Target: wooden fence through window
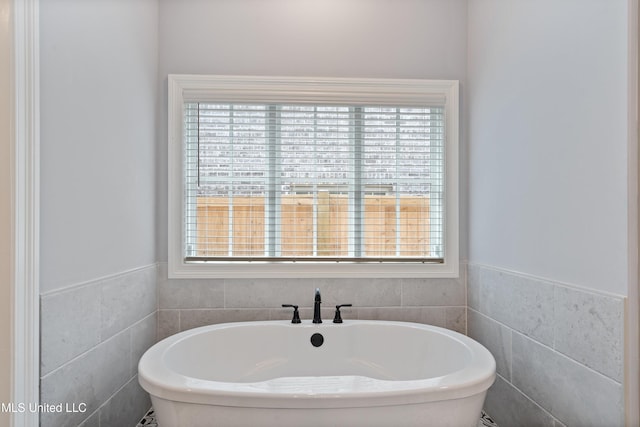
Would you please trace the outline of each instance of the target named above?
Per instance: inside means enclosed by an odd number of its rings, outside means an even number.
[[[353,237],[355,220],[349,218],[349,197],[344,194],[333,194],[327,191],[319,191],[314,212],[314,194],[282,195],[280,201],[279,224],[279,248],[282,256],[315,256],[330,256],[334,257],[349,256],[349,240]],[[248,256],[264,256],[266,236],[265,223],[265,197],[232,197],[197,197],[196,256],[207,257]],[[361,221],[365,257],[386,256],[419,257],[429,257],[430,212],[428,196],[367,195],[364,199],[364,210]]]

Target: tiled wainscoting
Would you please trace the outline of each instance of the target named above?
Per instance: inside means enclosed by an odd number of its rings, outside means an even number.
[[[272,279],[178,280],[168,279],[166,264],[162,263],[41,295],[41,403],[86,404],[86,412],[41,414],[41,427],[88,427],[135,426],[150,406],[149,398],[137,382],[137,363],[144,351],[157,340],[177,332],[206,324],[250,320],[289,319],[292,311],[280,307],[282,303],[299,304],[303,319],[311,318],[314,289],[320,287],[323,299],[323,318],[332,319],[335,304],[352,303],[354,308],[343,308],[343,318],[399,320],[433,324],[466,333],[487,346],[496,358],[498,377],[488,394],[485,407],[499,426],[623,426],[623,368],[624,298],[597,293],[475,264],[462,267],[461,279]]]
[[[41,403],[57,404],[62,403],[75,404],[75,408],[86,408],[86,412],[45,412],[41,414],[41,427],[86,427],[135,426],[150,406],[150,399],[137,382],[137,362],[145,350],[156,341],[157,329],[157,266],[154,265],[41,295]]]
[[[226,322],[260,320],[290,319],[293,312],[280,306],[284,303],[299,305],[301,318],[311,319],[315,288],[320,288],[322,295],[322,318],[332,320],[336,304],[352,303],[355,307],[341,309],[342,317],[346,319],[373,319],[407,321],[432,324],[466,333],[466,311],[465,278],[462,272],[460,279],[230,279],[208,280],[179,280],[167,279],[167,264],[160,264],[158,290],[158,334],[160,339],[181,331],[204,325]]]
[[[499,425],[512,427],[525,426],[578,426],[583,427],[622,426],[624,422],[623,390],[624,314],[624,298],[597,293],[471,263],[468,267],[468,331],[470,336],[485,345],[496,358],[498,377],[488,394],[485,407]]]

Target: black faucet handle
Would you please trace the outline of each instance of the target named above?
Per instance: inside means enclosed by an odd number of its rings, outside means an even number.
[[[343,304],[339,305],[336,305],[336,309],[335,314],[333,321],[333,323],[343,323],[343,321],[341,317],[340,308],[345,307],[350,307],[353,305],[351,304]]]
[[[301,323],[301,319],[300,318],[298,309],[298,305],[286,304],[282,304],[283,309],[284,308],[292,308],[294,309],[293,316],[291,323],[297,324]]]

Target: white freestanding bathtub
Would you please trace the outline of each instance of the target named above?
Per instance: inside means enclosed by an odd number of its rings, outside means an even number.
[[[495,360],[483,346],[462,334],[429,325],[401,322],[348,320],[341,324],[304,322],[299,324],[281,321],[230,323],[197,328],[174,335],[156,344],[145,353],[139,364],[139,383],[150,394],[160,427],[251,427],[274,426],[316,427],[327,426],[397,427],[402,426],[475,427],[479,419],[486,392],[495,379]]]

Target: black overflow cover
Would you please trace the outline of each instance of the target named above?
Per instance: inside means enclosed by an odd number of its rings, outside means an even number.
[[[314,333],[311,337],[311,342],[314,347],[318,347],[322,345],[324,341],[324,337],[319,333]]]

